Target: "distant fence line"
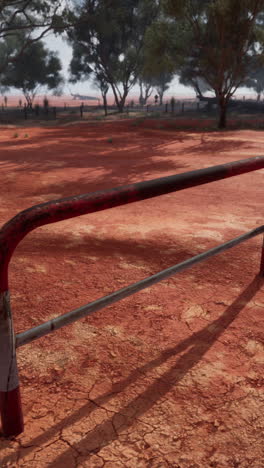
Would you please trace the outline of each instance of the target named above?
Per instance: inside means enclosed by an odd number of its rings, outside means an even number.
[[[52,106],[45,107],[38,104],[31,108],[26,106],[22,107],[10,107],[0,106],[0,122],[8,122],[8,121],[33,119],[38,120],[55,120],[61,116],[78,116],[82,118],[85,113],[103,111],[103,105],[86,105],[85,102],[79,101],[81,103],[73,107],[66,104],[59,106]],[[171,101],[166,101],[161,105],[152,103],[143,105],[135,103],[131,100],[124,108],[124,114],[132,114],[138,112],[145,112],[147,115],[164,113],[165,114],[182,115],[186,112],[212,111],[217,108],[217,104],[210,100],[206,101],[192,100],[176,100],[172,103]],[[255,100],[236,100],[231,101],[229,105],[229,109],[235,109],[248,112],[253,111],[264,112],[264,102]],[[116,105],[107,105],[108,113],[119,111]]]
[[[53,120],[60,116],[67,115],[78,115],[82,118],[84,113],[89,112],[96,112],[104,109],[103,105],[94,105],[90,106],[80,102],[80,105],[67,107],[68,106],[49,106],[48,108],[38,105],[32,108],[24,107],[6,107],[2,105],[0,108],[0,120],[15,120],[40,119]],[[124,113],[144,112],[149,113],[176,113],[174,114],[183,113],[189,110],[198,110],[203,108],[207,104],[203,103],[182,101],[175,101],[173,108],[169,102],[162,105],[148,104],[144,105],[136,104],[131,105],[131,103],[124,106]],[[115,112],[118,110],[117,105],[108,105],[107,107],[108,113]]]

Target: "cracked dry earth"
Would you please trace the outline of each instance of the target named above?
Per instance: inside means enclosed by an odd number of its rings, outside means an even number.
[[[63,468],[210,468],[264,468],[263,364],[264,280],[258,276],[262,239],[256,237],[232,249],[118,303],[19,349],[17,353],[25,421],[25,432],[14,439],[0,438],[1,468]],[[10,265],[11,304],[17,333],[148,276],[263,224],[264,169],[251,173],[156,198],[42,227],[29,234],[17,248]],[[135,128],[129,120],[121,122],[85,124],[65,127],[23,129],[30,137],[13,139],[14,128],[2,128],[0,137],[1,191],[0,220],[4,223],[22,209],[45,201],[206,167],[263,154],[264,133],[255,131],[231,131],[212,133],[153,129],[151,122]]]

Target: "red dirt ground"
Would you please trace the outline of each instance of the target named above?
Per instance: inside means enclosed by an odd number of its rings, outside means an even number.
[[[0,439],[1,467],[103,468],[199,468],[264,467],[263,366],[264,280],[258,277],[262,238],[256,237],[226,252],[48,336],[18,349],[18,358],[26,432],[12,440]],[[16,250],[10,266],[10,290],[16,332],[20,332],[188,258],[263,224],[263,170],[39,228],[26,237]],[[253,130],[218,132],[212,133],[153,129],[150,121],[142,126],[133,126],[131,121],[122,121],[47,128],[2,128],[0,133],[1,197],[0,220],[2,224],[21,210],[36,204],[54,199],[178,173],[263,154],[264,134]]]

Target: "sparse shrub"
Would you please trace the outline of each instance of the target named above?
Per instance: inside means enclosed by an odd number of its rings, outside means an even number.
[[[14,133],[13,138],[16,138],[20,135],[17,133],[18,132]]]
[[[112,143],[113,142],[112,138],[108,138],[107,141],[108,143]]]
[[[24,136],[24,138],[28,138],[28,134],[26,133]]]

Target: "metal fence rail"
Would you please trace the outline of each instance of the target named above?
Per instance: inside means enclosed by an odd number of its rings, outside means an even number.
[[[15,336],[14,334],[8,287],[8,266],[15,248],[25,235],[37,227],[93,212],[99,211],[195,186],[200,185],[264,168],[264,156],[257,157],[162,178],[115,188],[110,190],[97,192],[74,197],[65,198],[34,206],[21,212],[4,225],[0,231],[0,406],[2,422],[2,431],[5,436],[17,435],[23,431],[23,417],[20,398],[18,374],[16,360],[16,348],[66,325],[133,294],[193,265],[243,242],[264,232],[264,225],[205,252],[164,270],[143,280],[128,286],[100,299]],[[261,264],[261,275],[264,271],[264,243],[263,246]]]
[[[243,242],[264,232],[264,225],[261,226],[227,242],[222,244],[203,253],[192,257],[180,263],[126,287],[118,290],[111,294],[103,297],[77,309],[50,320],[38,326],[16,335],[16,348],[22,346],[48,334],[66,325],[73,323],[79,319],[83,318],[103,308],[132,295],[137,292],[149,287],[165,279],[189,268],[196,264],[231,248]]]

